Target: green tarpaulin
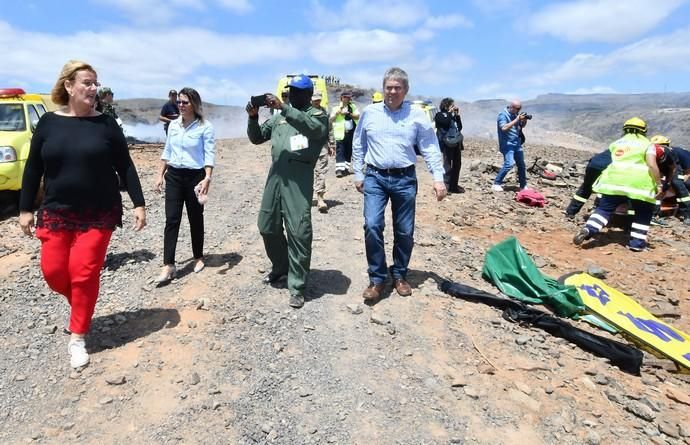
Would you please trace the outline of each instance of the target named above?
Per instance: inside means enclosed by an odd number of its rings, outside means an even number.
[[[534,304],[543,304],[550,307],[560,316],[571,317],[585,311],[585,307],[575,287],[559,284],[556,280],[541,273],[515,237],[510,237],[493,246],[486,253],[482,274],[485,279],[493,284],[504,294],[521,301]]]

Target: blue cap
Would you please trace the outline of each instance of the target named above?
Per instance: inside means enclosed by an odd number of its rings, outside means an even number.
[[[313,89],[313,83],[309,76],[303,74],[299,74],[291,78],[288,86],[291,87],[301,89]]]

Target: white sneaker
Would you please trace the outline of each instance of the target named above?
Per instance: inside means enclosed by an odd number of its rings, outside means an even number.
[[[68,347],[68,351],[70,355],[70,363],[72,368],[79,368],[85,366],[89,363],[89,356],[85,348],[85,338],[74,338],[69,340]]]
[[[500,192],[504,191],[503,187],[501,185],[497,184],[493,184],[491,189],[496,192]]]

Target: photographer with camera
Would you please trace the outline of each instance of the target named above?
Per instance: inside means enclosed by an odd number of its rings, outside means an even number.
[[[263,239],[267,255],[272,264],[271,272],[263,279],[263,283],[272,284],[287,279],[287,286],[290,294],[289,305],[296,308],[303,307],[307,278],[310,268],[312,245],[311,205],[314,181],[314,169],[322,147],[328,143],[328,117],[324,110],[312,107],[313,83],[309,76],[302,74],[291,78],[289,85],[289,106],[271,93],[252,97],[246,108],[248,115],[247,135],[250,141],[258,145],[270,140],[272,160],[262,199],[258,220],[258,227]],[[271,109],[280,110],[261,125],[258,121],[259,107],[264,105]]]
[[[465,190],[458,185],[461,166],[461,153],[463,149],[462,124],[459,108],[454,103],[453,98],[447,97],[441,101],[439,106],[440,110],[434,117],[439,146],[443,155],[445,172],[444,176],[444,180],[448,193],[463,193]]]
[[[500,170],[495,179],[492,188],[493,191],[503,191],[502,183],[505,177],[512,168],[517,164],[519,184],[520,190],[527,189],[526,170],[522,145],[524,142],[524,135],[521,130],[526,126],[527,120],[531,120],[532,116],[525,113],[520,113],[522,103],[518,100],[514,100],[497,116],[497,129],[499,145],[499,149],[504,159],[503,165]]]

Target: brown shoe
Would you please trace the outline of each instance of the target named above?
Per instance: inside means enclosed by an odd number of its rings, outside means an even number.
[[[395,279],[394,282],[394,287],[397,292],[399,295],[404,297],[409,296],[413,293],[411,287],[408,282],[404,279]]]
[[[363,295],[364,300],[371,301],[379,299],[384,288],[384,284],[376,284],[370,283],[370,285],[364,290]]]

